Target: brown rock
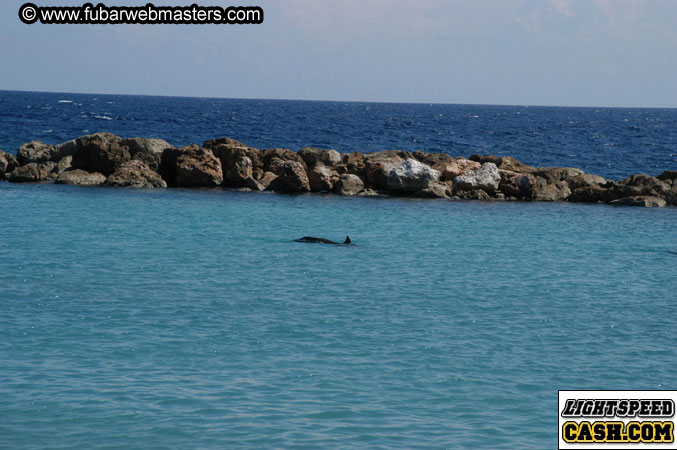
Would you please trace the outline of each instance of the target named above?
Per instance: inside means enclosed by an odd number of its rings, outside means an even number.
[[[201,148],[196,145],[193,145],[179,149],[179,153],[176,159],[176,185],[182,187],[214,187],[223,184],[223,176],[221,164],[219,159],[215,157],[211,150]],[[169,150],[164,150],[163,157],[167,152]]]
[[[669,205],[677,206],[677,183],[673,183],[673,184],[670,190],[664,196],[664,197],[666,201]]]
[[[309,181],[303,165],[296,161],[286,161],[281,167],[277,178],[270,183],[269,188],[276,191],[288,193],[297,193],[310,191]]]
[[[36,182],[45,181],[49,172],[35,163],[30,163],[17,168],[9,174],[9,181],[15,183]]]
[[[308,168],[313,168],[317,165],[322,165],[334,168],[342,162],[341,154],[337,151],[332,149],[321,149],[313,147],[305,147],[298,151],[298,154],[303,160]]]
[[[373,162],[382,161],[396,163],[400,163],[407,159],[415,159],[412,153],[407,151],[401,150],[385,150],[383,151],[374,152],[363,155],[367,162]]]
[[[168,186],[159,174],[153,171],[145,164],[141,161],[135,159],[124,163],[116,172],[107,177],[106,184],[113,186],[122,187],[143,188],[147,189],[152,188],[164,188]]]
[[[130,138],[122,141],[121,145],[128,148],[132,159],[142,161],[151,170],[157,172],[160,168],[162,155],[165,149],[174,148],[170,143],[162,139],[146,138]]]
[[[243,181],[243,188],[245,188],[254,191],[261,191],[265,190],[266,186],[264,186],[258,181],[253,178],[249,178]]]
[[[575,177],[584,174],[583,170],[575,168],[563,167],[546,167],[544,168],[538,168],[533,171],[533,175],[544,178],[549,184],[558,184],[558,182],[562,181],[566,182]]]
[[[257,180],[259,184],[264,188],[262,189],[268,189],[271,184],[278,176],[275,174],[271,172],[265,172],[261,178]]]
[[[509,156],[501,157],[501,163],[499,167],[500,169],[507,170],[520,173],[532,173],[537,169],[533,167],[515,159]]]
[[[355,195],[364,189],[364,184],[360,178],[356,175],[352,174],[343,174],[338,181],[335,186],[335,192],[340,195]]]
[[[57,162],[49,161],[37,164],[39,169],[46,174],[45,180],[53,181],[58,177],[57,166]]]
[[[564,201],[571,195],[571,191],[566,182],[561,181],[557,181],[553,183],[548,183],[547,180],[539,176],[535,177],[536,182],[534,186],[534,199],[538,201]]]
[[[466,171],[480,169],[482,165],[478,162],[465,159],[459,159],[457,160],[453,160],[445,166],[442,171],[442,175],[441,179],[449,181],[453,181],[457,177]]]
[[[426,153],[421,151],[417,151],[413,153],[414,158],[438,171],[443,172],[447,165],[451,164],[455,159],[449,155],[444,153]]]
[[[67,156],[72,156],[76,152],[78,148],[77,143],[75,139],[59,144],[57,144],[54,148],[52,160],[57,161],[62,159]]]
[[[73,168],[80,169],[90,172],[99,172],[107,176],[111,174],[123,165],[122,164],[130,159],[130,153],[128,148],[122,145],[122,139],[110,133],[97,133],[76,139],[77,149],[73,155],[71,165]]]
[[[397,150],[388,150],[386,151],[376,152],[368,154],[364,157],[366,175],[365,178],[368,185],[377,189],[388,189],[388,182],[390,173],[397,167],[401,165],[406,159],[413,159],[411,153]]]
[[[499,185],[499,189],[504,195],[521,199],[533,199],[536,181],[533,175],[526,173],[520,173],[512,171],[500,169],[499,171],[501,180]]]
[[[98,185],[102,184],[106,181],[106,177],[100,173],[91,173],[78,169],[73,169],[62,172],[58,177],[55,184],[82,185]]]
[[[40,141],[31,141],[20,146],[18,150],[16,159],[21,166],[31,163],[43,163],[52,160],[54,150],[53,146]]]
[[[607,183],[606,179],[597,175],[586,173],[574,176],[568,180],[568,186],[573,190],[584,187],[588,187],[601,186]]]
[[[469,158],[469,160],[483,164],[488,162],[494,164],[498,167],[500,167],[503,158],[495,155],[484,155],[472,154]]]
[[[357,176],[362,179],[366,178],[367,173],[366,162],[364,155],[361,152],[357,151],[352,153],[343,155],[342,162],[343,167],[345,167],[345,173],[353,174]],[[342,172],[339,170],[340,174]]]
[[[218,138],[220,139],[210,140],[205,142],[205,148],[211,149],[215,156],[220,159],[224,173],[225,175],[233,168],[236,163],[245,157],[249,158],[252,163],[252,169],[255,173],[259,172],[263,175],[263,164],[261,158],[261,151],[230,138]]]
[[[537,169],[519,161],[509,156],[501,157],[494,155],[490,155],[484,156],[475,154],[470,156],[470,160],[478,162],[482,164],[489,162],[494,163],[499,169],[522,173],[532,173],[537,170]]]
[[[224,185],[237,188],[238,187],[244,187],[245,181],[254,179],[253,174],[253,164],[251,159],[242,153],[237,153],[237,159],[232,166],[226,173],[224,177]]]
[[[420,198],[450,198],[452,194],[451,189],[445,184],[439,183],[435,183],[422,190],[418,191],[413,194],[413,197]]]
[[[280,171],[283,169],[284,163],[290,161],[300,163],[305,173],[307,169],[306,164],[298,154],[290,150],[277,148],[275,149],[265,149],[261,154],[261,158],[263,170],[275,173],[281,175]]]
[[[667,170],[662,173],[656,177],[658,179],[665,182],[665,181],[677,179],[677,170]]]
[[[72,157],[73,156],[69,155],[60,159],[57,164],[55,170],[57,174],[60,174],[71,168]]]
[[[0,180],[4,179],[8,175],[19,166],[19,165],[14,155],[5,152],[0,149]]]
[[[644,174],[636,174],[618,183],[622,190],[624,197],[639,196],[662,196],[670,190],[670,186],[657,178]]]
[[[607,189],[603,188],[598,185],[586,185],[588,186],[579,187],[573,190],[568,198],[568,201],[573,202],[590,203],[594,203],[607,201],[608,194]]]
[[[652,196],[635,196],[633,197],[627,197],[611,201],[610,204],[616,206],[630,206],[653,207],[666,207],[666,201],[660,197]]]
[[[330,192],[333,188],[335,183],[339,181],[340,176],[336,171],[329,168],[320,163],[314,167],[311,171],[308,172],[308,178],[311,191],[316,192]]]
[[[454,198],[466,200],[491,200],[492,198],[487,192],[483,190],[478,189],[476,190],[465,190],[455,191]]]

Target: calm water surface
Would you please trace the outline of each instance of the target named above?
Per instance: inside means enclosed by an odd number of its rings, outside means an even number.
[[[592,205],[430,201],[243,193],[218,190],[135,190],[0,183],[0,447],[13,448],[516,448],[556,448],[557,389],[673,389],[677,384],[674,324],[677,319],[677,208],[639,209]],[[303,235],[318,235],[340,241],[348,234],[358,246],[338,247],[289,242]]]

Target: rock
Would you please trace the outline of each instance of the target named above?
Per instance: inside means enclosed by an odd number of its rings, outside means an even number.
[[[499,169],[522,173],[532,173],[537,170],[537,169],[519,161],[509,156],[501,157],[494,155],[488,155],[486,156],[474,154],[469,159],[483,164],[487,162],[494,163]]]
[[[153,171],[142,161],[133,159],[133,160],[126,162],[115,172],[106,179],[106,184],[119,187],[146,188],[164,188],[168,186],[159,174]]]
[[[269,160],[267,165],[266,166],[266,171],[273,172],[271,173],[279,174],[281,171],[283,166],[287,161],[280,158],[274,157]]]
[[[579,187],[573,190],[568,198],[568,201],[573,202],[588,203],[592,203],[603,202],[607,201],[608,195],[607,189],[603,188],[598,185],[586,185],[588,186]]]
[[[447,166],[455,161],[455,159],[449,155],[444,153],[427,153],[420,151],[416,151],[413,153],[413,157],[422,163],[427,165],[438,171],[443,172]]]
[[[670,186],[657,178],[644,174],[637,174],[619,182],[619,189],[623,192],[623,197],[644,196],[662,196],[670,191]]]
[[[501,180],[499,186],[500,191],[505,195],[521,199],[533,199],[536,181],[533,175],[526,173],[520,173],[507,170],[499,169],[500,176]]]
[[[666,201],[669,205],[677,206],[677,183],[673,183],[673,184],[670,190],[664,196],[664,197]]]
[[[43,163],[51,160],[54,150],[53,146],[40,141],[31,141],[20,146],[17,152],[17,162],[22,166],[31,163]]]
[[[334,167],[338,165],[343,161],[341,155],[338,151],[331,149],[326,150],[313,147],[305,147],[298,151],[298,154],[306,164],[308,168],[313,168],[317,165],[322,165],[330,167]]]
[[[501,157],[501,163],[499,167],[500,169],[507,170],[520,173],[533,173],[536,169],[535,167],[528,165],[509,156]]]
[[[278,175],[281,175],[280,171],[282,170],[286,162],[298,162],[305,172],[307,168],[305,161],[296,153],[290,150],[277,148],[275,149],[264,149],[261,155],[261,159],[264,171],[272,172]]]
[[[454,187],[455,191],[481,190],[491,194],[498,189],[501,179],[499,170],[495,164],[490,162],[486,162],[478,169],[471,170],[464,172],[454,179]]]
[[[278,176],[275,174],[271,172],[265,172],[261,178],[257,180],[259,184],[264,188],[262,189],[267,189],[271,184]]]
[[[469,160],[482,164],[487,163],[494,163],[497,167],[501,165],[502,161],[502,157],[494,155],[484,155],[472,154],[469,158]]]
[[[58,144],[54,147],[53,156],[53,161],[59,161],[65,157],[74,155],[78,148],[77,143],[75,139],[68,141]]]
[[[73,169],[62,172],[58,177],[56,181],[57,184],[80,185],[98,185],[102,184],[106,181],[106,177],[100,173],[90,173],[80,169]]]
[[[660,197],[652,196],[634,196],[632,197],[627,197],[611,201],[610,204],[616,206],[630,206],[653,207],[666,207],[666,201]]]
[[[533,175],[544,178],[549,184],[556,184],[561,181],[565,182],[579,175],[583,175],[584,171],[576,168],[562,167],[547,167],[543,168],[538,168],[533,171]]]
[[[224,177],[224,185],[236,188],[243,187],[246,180],[253,179],[253,164],[251,159],[243,154],[239,153],[237,155],[237,159],[232,166],[226,173]]]
[[[208,149],[213,151],[217,146],[223,145],[227,147],[246,147],[246,144],[231,138],[225,137],[213,139],[208,140],[203,143],[203,148]]]
[[[541,201],[563,201],[568,199],[571,194],[571,191],[566,182],[558,182],[555,184],[550,184],[544,179],[540,177],[536,177],[536,182],[534,190],[534,200]]]
[[[361,152],[357,151],[349,154],[343,154],[342,159],[342,165],[337,171],[342,174],[347,173],[357,175],[361,179],[366,179],[367,171],[366,160],[364,156]]]
[[[300,162],[294,161],[286,161],[279,170],[278,177],[270,183],[269,188],[276,191],[288,193],[297,193],[310,191],[309,181],[304,167]]]
[[[334,185],[340,178],[339,174],[321,163],[315,166],[312,170],[308,172],[308,178],[311,191],[316,192],[329,192],[333,190]]]
[[[178,149],[179,153],[176,159],[176,185],[182,187],[214,187],[223,184],[223,174],[220,160],[214,156],[211,150],[201,148],[195,145]],[[167,148],[163,153],[163,157],[167,152]]]
[[[433,183],[428,187],[422,190],[418,191],[413,194],[413,197],[420,198],[450,198],[452,193],[448,186],[444,184],[438,183]]]
[[[162,155],[165,149],[174,148],[170,143],[162,139],[148,138],[130,138],[122,141],[121,145],[128,148],[132,159],[142,161],[151,170],[156,172],[160,169]]]
[[[568,186],[573,190],[584,187],[593,186],[600,186],[606,184],[607,180],[604,178],[593,174],[586,173],[574,176],[568,180]]]
[[[168,148],[173,148],[175,147],[165,140],[154,138],[140,138],[130,138],[122,140],[121,145],[127,146],[132,157],[140,153],[148,153],[160,155]]]
[[[389,181],[390,173],[407,159],[412,159],[409,152],[393,150],[378,152],[367,154],[364,159],[366,176],[364,178],[369,186],[372,186],[378,189],[386,189]]]
[[[72,157],[73,156],[69,155],[60,159],[56,165],[56,166],[55,170],[57,174],[58,175],[62,173],[71,168]]]
[[[252,191],[263,191],[268,186],[265,186],[258,181],[253,178],[249,178],[243,181],[243,187],[244,189],[248,189]]]
[[[366,188],[358,193],[357,195],[361,196],[370,197],[381,197],[386,195],[381,191],[373,190],[375,189]]]
[[[338,181],[335,186],[335,193],[342,195],[355,195],[364,189],[364,184],[360,178],[356,175],[352,174],[343,174]]]
[[[666,170],[656,177],[657,179],[665,182],[665,181],[677,179],[677,170]]]
[[[439,171],[435,170],[424,164],[412,158],[409,158],[391,169],[388,175],[385,188],[391,191],[407,193],[411,193],[427,189],[430,185],[438,182],[440,175]]]
[[[14,156],[14,155],[5,152],[0,149],[0,180],[4,179],[8,175],[19,166],[18,162]]]
[[[372,161],[377,160],[390,160],[394,158],[399,158],[400,160],[415,159],[412,153],[408,151],[400,150],[383,150],[381,151],[373,152],[365,155],[365,159]]]
[[[71,165],[73,168],[80,169],[90,172],[99,172],[107,176],[111,174],[121,167],[122,164],[130,159],[130,153],[128,148],[121,145],[123,139],[110,133],[97,133],[76,139],[77,150],[73,155]]]
[[[14,183],[35,182],[45,181],[49,172],[35,163],[28,163],[28,164],[18,167],[9,174],[9,181]]]
[[[458,199],[467,200],[492,200],[492,198],[486,191],[479,189],[474,190],[465,190],[455,191],[454,198]]]
[[[261,151],[230,138],[221,138],[213,140],[209,140],[205,142],[205,148],[212,150],[215,156],[220,159],[224,174],[228,173],[238,161],[240,161],[245,157],[249,158],[252,164],[252,168],[253,172],[263,174],[263,164]]]
[[[46,174],[45,180],[53,181],[58,177],[57,168],[57,163],[50,161],[49,161],[38,164],[39,169]]]
[[[457,160],[453,160],[448,164],[444,168],[442,172],[442,180],[453,181],[457,177],[466,171],[480,169],[481,167],[481,163],[465,159],[459,159]]]

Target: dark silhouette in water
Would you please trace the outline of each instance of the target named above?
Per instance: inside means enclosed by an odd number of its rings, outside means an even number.
[[[341,243],[322,238],[314,237],[310,237],[306,236],[295,240],[296,242],[311,243],[319,243],[335,245],[351,245],[351,240],[348,235],[343,243]]]

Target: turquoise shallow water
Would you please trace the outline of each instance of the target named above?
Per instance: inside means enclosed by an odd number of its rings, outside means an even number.
[[[603,205],[454,202],[176,190],[137,191],[121,189],[0,184],[0,447],[17,448],[282,448],[556,448],[557,389],[674,389],[677,385],[674,325],[677,318],[677,209],[616,208]],[[313,234],[341,241],[349,233],[357,247],[337,247],[289,242],[294,238]]]

